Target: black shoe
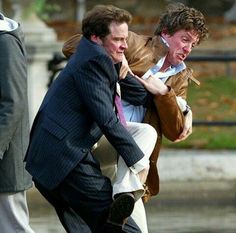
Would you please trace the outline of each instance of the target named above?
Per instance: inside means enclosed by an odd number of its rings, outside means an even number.
[[[119,225],[122,226],[127,218],[132,214],[134,207],[135,202],[134,195],[131,193],[122,193],[115,199],[111,206],[110,211],[109,217],[107,222],[115,225]]]
[[[122,225],[115,225],[111,223],[106,222],[106,223],[102,232],[105,233],[125,233],[122,229]]]

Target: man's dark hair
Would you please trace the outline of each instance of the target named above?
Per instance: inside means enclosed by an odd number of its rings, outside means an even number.
[[[199,37],[199,39],[198,43],[201,43],[200,42],[208,37],[208,30],[205,24],[205,19],[202,13],[194,8],[188,7],[181,3],[176,3],[178,4],[171,4],[167,7],[167,11],[163,14],[161,16],[156,31],[153,33],[156,35],[161,35],[161,32],[165,31],[169,34],[172,35],[178,31],[182,29],[189,31],[194,29],[197,33]]]
[[[96,5],[92,10],[88,11],[84,18],[82,22],[82,32],[85,37],[89,39],[90,39],[91,35],[95,35],[101,37],[99,38],[103,38],[106,36],[110,33],[110,31],[109,27],[112,22],[121,23],[125,23],[129,24],[131,22],[132,18],[131,14],[127,11],[116,7],[111,5]]]

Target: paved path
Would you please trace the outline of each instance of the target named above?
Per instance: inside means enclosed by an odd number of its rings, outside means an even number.
[[[218,150],[214,151],[210,150],[171,150],[162,150],[158,162],[158,166],[160,175],[162,181],[206,181],[229,180],[236,180],[236,151],[232,150]]]

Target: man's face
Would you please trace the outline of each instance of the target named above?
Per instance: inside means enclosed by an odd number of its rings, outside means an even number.
[[[173,35],[172,36],[166,33],[162,33],[162,37],[166,40],[169,46],[169,51],[166,58],[170,65],[176,65],[180,63],[185,60],[190,53],[194,47],[196,45],[197,45],[199,39],[198,35],[195,30],[189,31],[183,30],[179,30]]]
[[[128,31],[128,25],[125,23],[118,24],[114,22],[110,24],[110,34],[105,37],[102,41],[102,44],[105,49],[107,52],[111,57],[114,63],[118,63],[122,61],[125,49],[129,48],[128,47],[127,45]]]

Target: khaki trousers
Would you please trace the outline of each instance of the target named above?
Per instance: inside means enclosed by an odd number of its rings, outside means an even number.
[[[133,173],[129,167],[128,168],[121,156],[118,157],[116,151],[113,147],[108,141],[104,135],[96,145],[93,152],[95,156],[100,162],[101,168],[103,174],[111,179],[113,186],[113,195],[124,192],[133,192],[135,196],[136,201],[134,210],[131,216],[135,221],[142,231],[142,233],[148,233],[147,226],[146,215],[143,203],[141,198],[144,193],[144,189],[142,184],[139,179],[138,175]],[[154,148],[157,138],[157,134],[154,128],[148,124],[132,122],[127,122],[127,129],[134,139],[137,144],[143,152],[148,160]]]

